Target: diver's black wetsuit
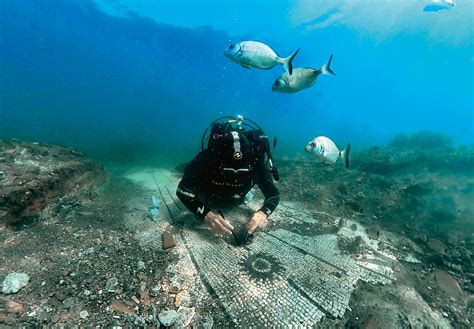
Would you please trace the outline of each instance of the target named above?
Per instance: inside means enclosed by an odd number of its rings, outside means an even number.
[[[193,160],[187,167],[183,177],[178,186],[177,195],[179,198],[188,209],[199,217],[203,219],[211,209],[224,205],[229,205],[241,203],[246,195],[255,184],[259,186],[263,193],[265,198],[264,204],[260,209],[268,216],[274,211],[279,202],[279,192],[274,183],[271,175],[263,160],[252,164],[247,164],[236,161],[234,163],[226,164],[218,160],[211,157],[208,150],[204,150],[197,154]]]

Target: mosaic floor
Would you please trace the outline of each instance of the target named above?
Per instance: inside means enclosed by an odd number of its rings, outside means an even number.
[[[237,326],[249,327],[301,325],[306,326],[317,325],[324,317],[340,319],[349,308],[349,300],[359,280],[375,284],[386,284],[395,279],[391,267],[394,257],[377,250],[377,245],[364,234],[362,227],[355,231],[346,227],[338,228],[339,218],[327,213],[312,213],[297,204],[283,201],[271,217],[272,223],[266,230],[258,233],[251,244],[243,247],[233,245],[231,237],[221,238],[212,234],[205,225],[194,219],[175,196],[176,187],[180,177],[166,170],[153,170],[132,178],[152,189],[163,202],[158,220],[152,231],[142,233],[154,236],[170,224],[177,230],[175,237],[177,245],[174,251],[180,254],[180,261],[170,270],[181,283],[195,280],[202,293],[216,299],[227,317]],[[333,221],[336,233],[311,236],[298,234],[288,229],[292,225],[317,225],[320,217]],[[338,248],[338,236],[354,237],[360,235],[369,248],[357,256],[344,253]],[[244,205],[227,211],[226,216],[236,226],[245,224],[253,210],[259,207],[261,200],[255,199]],[[198,287],[190,293],[199,294]]]

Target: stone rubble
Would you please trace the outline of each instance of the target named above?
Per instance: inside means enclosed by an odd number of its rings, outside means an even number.
[[[159,314],[158,317],[158,318],[160,322],[163,326],[168,327],[174,324],[178,318],[179,314],[174,310],[167,310],[169,311],[164,311]]]
[[[28,274],[26,273],[20,273],[12,272],[7,275],[4,279],[2,285],[2,292],[5,294],[13,294],[17,293],[17,292],[28,284],[30,278]]]
[[[279,161],[280,172],[291,179],[281,181],[278,186],[284,196],[267,229],[257,233],[250,246],[236,247],[230,237],[217,237],[186,211],[174,194],[179,177],[166,169],[151,168],[120,172],[126,180],[109,182],[101,193],[89,192],[83,195],[60,197],[54,205],[45,206],[40,224],[17,231],[3,230],[1,240],[4,264],[0,267],[2,277],[13,271],[24,271],[35,278],[15,294],[0,298],[0,323],[12,327],[52,326],[159,327],[166,324],[174,328],[194,327],[209,328],[258,326],[263,327],[295,326],[348,327],[471,327],[473,306],[472,241],[464,232],[435,235],[423,221],[433,222],[430,208],[423,208],[428,214],[421,214],[408,206],[426,201],[436,205],[436,183],[420,184],[415,174],[397,176],[397,163],[372,162],[367,154],[353,162],[355,170],[348,170],[334,166],[316,167],[314,161],[293,158]],[[258,209],[263,197],[257,189],[242,208],[222,211],[237,225],[244,225],[252,209]],[[158,195],[164,207],[155,223],[148,219],[149,195]],[[443,177],[436,177],[452,191],[462,191],[455,197],[470,196],[470,177],[456,187]],[[444,213],[434,213],[455,226],[468,211],[461,207],[455,220]],[[165,250],[162,239],[163,231],[173,235],[174,247]],[[394,217],[403,213],[403,206],[409,215],[397,221]],[[381,175],[372,173],[382,171],[393,173]],[[307,175],[316,169],[319,175]],[[303,187],[296,190],[291,184]],[[442,226],[449,233],[449,226]]]

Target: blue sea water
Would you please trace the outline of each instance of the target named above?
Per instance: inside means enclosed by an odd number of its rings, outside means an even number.
[[[144,159],[187,159],[199,149],[201,134],[211,120],[226,114],[241,114],[260,123],[270,135],[279,138],[279,155],[302,155],[304,145],[315,136],[326,135],[340,144],[352,142],[354,149],[386,144],[397,134],[428,130],[450,135],[458,146],[474,142],[473,55],[473,2],[459,0],[455,8],[437,13],[422,12],[426,1],[319,1],[297,0],[223,1],[53,0],[2,0],[0,8],[0,138],[17,138],[64,144],[84,150],[93,155],[117,160]],[[320,76],[315,86],[294,94],[271,93],[272,82],[283,72],[282,66],[270,70],[244,69],[222,55],[228,44],[244,40],[257,40],[267,43],[284,57],[301,48],[294,62],[295,67],[320,67],[334,53],[333,68],[337,76]]]
[[[262,327],[408,327],[471,328],[474,321],[474,23],[474,1],[458,0],[453,8],[436,12],[423,11],[427,0],[0,0],[0,278],[25,270],[31,279],[19,294],[0,298],[0,322],[13,327],[62,324],[84,326],[160,326],[161,315],[193,304],[191,327]],[[201,136],[211,121],[224,115],[240,115],[258,122],[269,136],[279,138],[274,154],[282,178],[276,185],[282,197],[265,230],[256,229],[255,242],[242,248],[240,239],[253,212],[261,208],[262,194],[256,189],[246,195],[246,207],[225,210],[226,219],[237,225],[232,239],[211,235],[174,195],[181,173],[170,169],[192,159],[201,147]],[[223,55],[230,44],[252,39],[266,43],[284,57],[300,49],[293,66],[319,68],[333,55],[332,70],[337,74],[320,76],[314,86],[293,94],[271,92],[275,79],[285,71],[281,65],[269,70],[245,69]],[[322,165],[305,153],[304,146],[318,135],[328,136],[342,148],[351,141],[353,158],[349,170],[341,164]],[[54,146],[45,147],[40,143],[59,144],[84,151],[89,157]],[[39,143],[10,143],[5,138]]]

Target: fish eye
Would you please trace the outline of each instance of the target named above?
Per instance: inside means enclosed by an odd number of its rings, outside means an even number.
[[[229,48],[229,49],[233,49],[234,47],[234,45],[230,45]]]
[[[312,147],[316,147],[316,143],[315,142],[311,142],[310,145]]]

